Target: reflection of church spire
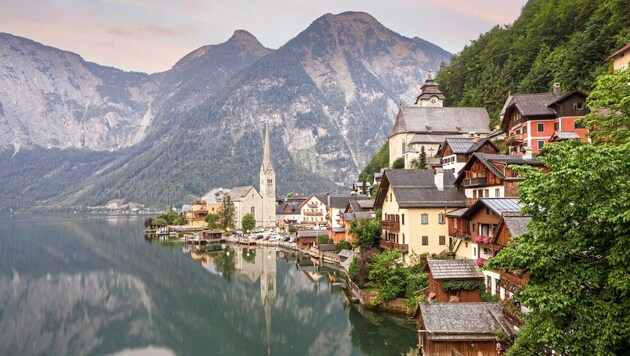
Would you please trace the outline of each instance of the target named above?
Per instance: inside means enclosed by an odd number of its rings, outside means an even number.
[[[270,355],[271,337],[272,309],[276,296],[276,256],[275,251],[271,249],[266,250],[266,255],[263,255],[263,271],[260,282],[261,288],[261,297],[263,305],[265,318],[266,334],[268,348],[268,352]]]

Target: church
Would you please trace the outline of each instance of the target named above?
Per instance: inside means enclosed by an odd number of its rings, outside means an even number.
[[[262,198],[262,219],[261,226],[265,228],[276,228],[276,178],[271,155],[271,148],[269,132],[269,128],[267,124],[265,127],[265,135],[263,151],[263,158],[260,170],[260,183],[259,187]]]

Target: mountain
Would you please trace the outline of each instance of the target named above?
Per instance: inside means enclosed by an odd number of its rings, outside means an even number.
[[[391,129],[398,104],[413,101],[429,71],[436,71],[440,64],[449,60],[450,53],[421,39],[404,37],[386,28],[370,15],[356,12],[327,14],[317,19],[305,30],[277,50],[267,49],[248,33],[239,29],[226,43],[200,48],[185,56],[168,71],[146,77],[148,82],[157,85],[150,92],[152,96],[140,119],[129,131],[136,130],[128,142],[129,146],[99,160],[104,165],[93,168],[93,175],[85,176],[70,189],[55,192],[56,196],[43,203],[48,207],[98,205],[116,198],[156,206],[181,203],[198,197],[210,188],[253,184],[257,181],[262,149],[262,133],[265,122],[270,124],[274,165],[277,171],[279,196],[290,191],[305,193],[339,189],[356,178],[359,170],[384,142]],[[19,162],[9,158],[5,161],[19,166]],[[11,149],[5,155],[19,157]],[[38,151],[38,155],[45,157],[45,151]]]
[[[129,146],[139,127],[141,120],[158,88],[156,80],[147,74],[127,72],[86,62],[79,55],[40,44],[30,40],[0,32],[0,133],[0,146],[11,145],[18,147],[22,145],[33,145],[57,147],[84,147],[96,150],[115,150]]]
[[[406,38],[386,28],[368,14],[348,12],[337,15],[327,14],[314,21],[306,30],[277,50],[269,53],[234,75],[216,96],[201,103],[179,116],[177,124],[153,146],[125,163],[124,167],[102,176],[87,186],[62,200],[61,204],[74,205],[81,203],[98,204],[116,197],[157,205],[182,202],[197,197],[212,187],[246,185],[256,183],[262,150],[262,135],[264,124],[270,124],[279,195],[290,191],[302,193],[343,189],[346,183],[356,178],[360,168],[385,140],[392,127],[396,109],[403,99],[412,100],[417,96],[419,84],[429,73],[449,58],[448,52],[417,38]]]
[[[496,27],[484,34],[451,59],[451,63],[440,70],[436,78],[446,97],[446,104],[450,106],[485,106],[493,118],[493,125],[497,125],[501,108],[510,93],[549,92],[554,82],[560,83],[563,91],[579,89],[587,92],[591,90],[597,76],[611,70],[610,63],[605,60],[607,56],[630,42],[630,8],[627,1],[609,0],[558,0],[554,1],[529,0],[512,26]]]

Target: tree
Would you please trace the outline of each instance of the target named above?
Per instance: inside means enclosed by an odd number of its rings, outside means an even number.
[[[221,210],[219,213],[219,224],[222,229],[226,231],[230,229],[234,229],[235,213],[235,208],[233,203],[229,195],[225,195],[222,200]]]
[[[247,213],[249,214],[244,215],[242,219],[242,229],[247,233],[248,233],[253,230],[256,226],[256,221],[254,217],[251,213]]]
[[[361,252],[366,251],[371,248],[379,246],[381,233],[380,222],[376,219],[356,219],[351,222],[350,232],[354,235],[355,239],[354,246],[360,249]]]
[[[427,166],[427,159],[426,152],[424,146],[421,146],[421,151],[419,157],[411,161],[411,168],[416,169],[425,169]]]
[[[595,88],[586,99],[591,112],[584,117],[581,121],[583,125],[592,130],[588,133],[595,143],[606,143],[618,145],[627,142],[630,138],[630,70],[618,71],[613,74],[598,77]]]
[[[395,249],[386,250],[379,254],[373,254],[371,258],[369,274],[369,281],[368,286],[372,287],[377,289],[377,296],[374,302],[377,304],[391,300],[403,294],[407,285],[407,279],[409,272],[405,267],[402,258],[402,251]]]
[[[392,164],[392,168],[395,169],[404,169],[405,167],[405,161],[403,157],[398,157]]]
[[[211,229],[217,229],[219,226],[219,215],[215,213],[210,213],[204,217],[204,221],[208,224],[208,228]]]
[[[533,216],[527,233],[517,237],[488,264],[488,268],[497,268],[531,273],[528,284],[516,294],[515,298],[532,310],[525,317],[527,321],[510,351],[512,355],[529,354],[541,354],[550,349],[563,354],[628,354],[630,350],[630,262],[630,191],[630,142],[617,147],[593,145],[574,140],[570,142],[547,146],[548,155],[539,157],[550,170],[547,174],[534,167],[521,167],[526,179],[519,187],[524,213]]]

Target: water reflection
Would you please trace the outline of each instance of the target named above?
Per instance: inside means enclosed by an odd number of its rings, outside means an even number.
[[[114,223],[109,219],[75,216],[65,218],[54,217],[0,219],[0,336],[0,354],[91,354],[159,352],[179,354],[252,355],[276,354],[299,355],[395,354],[404,347],[395,344],[407,345],[418,339],[414,325],[398,324],[387,318],[377,323],[357,311],[354,306],[343,306],[348,301],[343,292],[326,278],[331,271],[307,257],[295,255],[289,251],[222,245],[201,249],[191,249],[179,243],[149,244],[143,239],[142,218],[123,217]],[[392,325],[396,328],[391,335],[379,329],[389,329]]]

